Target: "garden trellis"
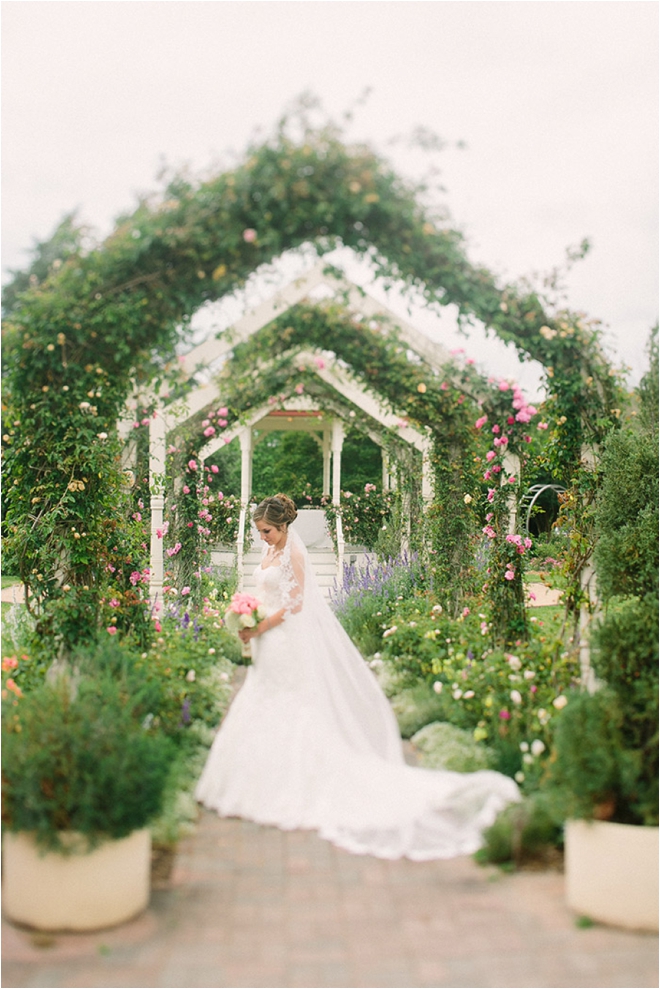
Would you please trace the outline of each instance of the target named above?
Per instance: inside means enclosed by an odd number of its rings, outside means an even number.
[[[305,130],[300,141],[289,138],[285,120],[271,139],[249,149],[242,164],[197,183],[177,175],[160,194],[145,197],[134,212],[121,218],[107,240],[90,250],[78,244],[50,270],[48,277],[22,294],[5,321],[5,520],[8,547],[36,612],[55,608],[42,621],[44,636],[57,627],[65,640],[81,621],[94,623],[110,570],[140,552],[140,539],[127,515],[122,454],[116,427],[127,397],[136,387],[142,395],[154,379],[165,378],[182,331],[202,304],[236,291],[254,271],[286,251],[312,244],[321,256],[341,244],[370,257],[376,277],[422,294],[430,306],[455,305],[462,323],[478,320],[516,348],[522,358],[538,360],[546,368],[552,433],[548,454],[554,465],[578,465],[585,445],[597,444],[616,417],[617,382],[600,348],[598,328],[582,315],[548,309],[537,293],[525,286],[501,286],[487,269],[469,263],[461,235],[447,225],[446,217],[423,205],[421,190],[403,181],[382,158],[365,146],[346,146],[335,129]],[[469,384],[464,374],[459,390],[448,374],[446,393],[416,390],[427,382],[415,366],[388,376],[383,360],[397,353],[385,346],[382,361],[374,349],[362,370],[368,390],[383,394],[422,436],[435,423],[433,462],[435,498],[428,515],[440,519],[456,560],[465,526],[461,450],[472,423],[456,403]],[[281,360],[264,370],[273,382],[283,379]],[[340,314],[332,311],[323,317],[342,333]],[[61,605],[68,617],[64,625],[54,614]],[[356,370],[360,359],[353,353],[348,363]],[[235,356],[241,362],[241,344],[234,341]],[[163,473],[156,458],[153,475]],[[348,330],[342,341],[350,349]]]

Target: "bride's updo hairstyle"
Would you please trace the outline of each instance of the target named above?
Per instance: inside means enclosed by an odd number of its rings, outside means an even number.
[[[286,495],[280,493],[273,497],[269,497],[261,501],[253,513],[253,518],[254,522],[262,520],[278,529],[284,529],[295,520],[297,516],[297,510],[293,501]]]

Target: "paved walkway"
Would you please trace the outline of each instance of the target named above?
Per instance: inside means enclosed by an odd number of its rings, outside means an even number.
[[[564,903],[563,876],[557,872],[525,872],[513,875],[478,866],[468,857],[430,863],[388,862],[340,851],[310,832],[286,833],[203,811],[195,834],[181,842],[169,883],[153,893],[150,907],[142,916],[115,929],[93,934],[45,936],[3,925],[3,987],[208,987],[439,987],[658,987],[656,936],[601,927],[579,928]]]

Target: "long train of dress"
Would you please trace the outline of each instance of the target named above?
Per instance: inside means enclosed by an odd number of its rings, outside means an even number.
[[[514,781],[492,770],[465,774],[406,766],[397,725],[389,704],[368,667],[326,604],[315,594],[308,565],[305,581],[305,601],[311,605],[287,616],[285,622],[252,641],[254,661],[215,738],[196,791],[197,800],[223,816],[236,816],[285,829],[315,829],[324,838],[353,853],[367,853],[384,858],[435,859],[471,853],[482,845],[482,833],[505,805],[520,798]],[[291,582],[284,565],[257,569],[257,595],[270,614],[281,608]]]

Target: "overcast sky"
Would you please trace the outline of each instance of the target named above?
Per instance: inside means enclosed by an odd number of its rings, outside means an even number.
[[[287,105],[305,90],[312,90],[335,120],[370,86],[370,97],[356,109],[346,138],[370,141],[406,174],[419,174],[429,159],[388,141],[421,125],[441,135],[449,145],[437,158],[446,192],[437,194],[467,238],[470,257],[508,281],[561,264],[566,248],[588,237],[594,248],[569,276],[568,304],[603,320],[614,359],[632,367],[631,383],[644,371],[647,334],[658,317],[658,4],[654,2],[533,2],[432,2],[301,0],[286,2],[67,0],[9,0],[2,4],[2,269],[22,267],[33,240],[47,237],[64,213],[73,209],[101,235],[109,233],[115,217],[135,205],[137,194],[156,188],[160,164],[189,165],[196,174],[242,150],[257,126],[268,133]],[[499,373],[510,371],[512,356],[477,336],[463,346]],[[413,321],[452,346],[456,340],[451,325],[416,310]]]

